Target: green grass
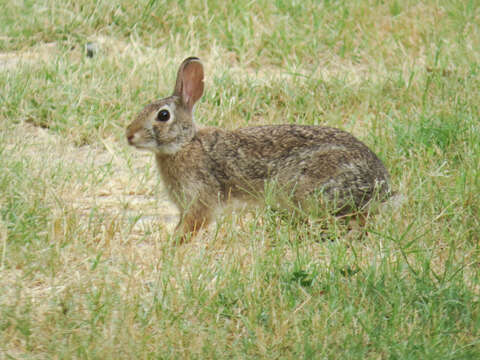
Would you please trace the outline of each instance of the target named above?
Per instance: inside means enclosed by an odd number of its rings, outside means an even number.
[[[7,1],[0,13],[0,304],[0,359],[86,358],[90,359],[189,358],[476,359],[480,357],[480,105],[480,3],[476,1],[209,1],[89,1]],[[314,222],[302,221],[267,205],[248,212],[225,213],[208,232],[180,247],[169,238],[177,214],[167,202],[151,156],[127,147],[123,130],[144,105],[171,92],[179,62],[189,55],[201,56],[206,68],[206,93],[195,110],[198,123],[232,129],[242,126],[285,122],[337,126],[353,133],[378,153],[391,173],[393,186],[405,199],[399,207],[385,206],[367,220],[365,231],[349,229],[344,223],[328,216]],[[86,57],[85,45],[91,41],[99,47],[93,58]]]

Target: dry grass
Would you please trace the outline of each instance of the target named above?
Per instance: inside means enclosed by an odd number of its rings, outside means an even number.
[[[475,1],[300,2],[274,1],[247,2],[90,1],[68,2],[44,1],[9,2],[0,16],[0,86],[0,269],[0,359],[7,358],[402,358],[478,358],[479,349],[479,190],[480,134],[479,117],[480,9]],[[178,64],[186,55],[200,55],[206,67],[206,93],[196,110],[198,123],[231,128],[256,124],[291,122],[337,126],[353,132],[382,157],[403,200],[399,205],[387,204],[367,220],[366,231],[349,231],[345,224],[332,218],[303,222],[266,207],[225,215],[204,234],[181,247],[169,238],[178,214],[166,198],[151,156],[127,147],[123,130],[143,104],[170,93]],[[93,58],[86,57],[86,43],[98,46]]]

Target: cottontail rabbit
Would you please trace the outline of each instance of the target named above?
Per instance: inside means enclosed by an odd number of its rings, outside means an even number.
[[[127,128],[126,136],[130,145],[151,151],[155,154],[157,165],[172,201],[180,208],[181,218],[176,230],[184,238],[195,233],[210,222],[217,207],[231,199],[251,199],[264,192],[266,181],[273,181],[290,194],[293,201],[300,204],[311,194],[319,191],[322,201],[330,205],[335,214],[344,214],[364,208],[375,195],[386,197],[389,193],[389,174],[380,160],[367,146],[345,131],[328,127],[295,125],[291,124],[250,127],[229,131],[211,127],[197,129],[193,119],[193,107],[204,92],[204,73],[202,64],[197,57],[186,58],[179,68],[173,95],[147,105]]]

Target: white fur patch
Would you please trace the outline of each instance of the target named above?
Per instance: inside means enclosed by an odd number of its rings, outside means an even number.
[[[157,146],[159,145],[155,145],[155,152],[159,154],[163,154],[172,155],[176,153],[180,150],[182,146],[180,144],[176,144],[172,143],[173,144],[168,144]]]

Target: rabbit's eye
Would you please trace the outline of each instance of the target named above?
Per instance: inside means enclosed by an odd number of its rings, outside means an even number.
[[[169,111],[164,109],[164,110],[159,111],[157,115],[157,119],[158,121],[165,122],[169,120],[170,118],[170,113]]]

